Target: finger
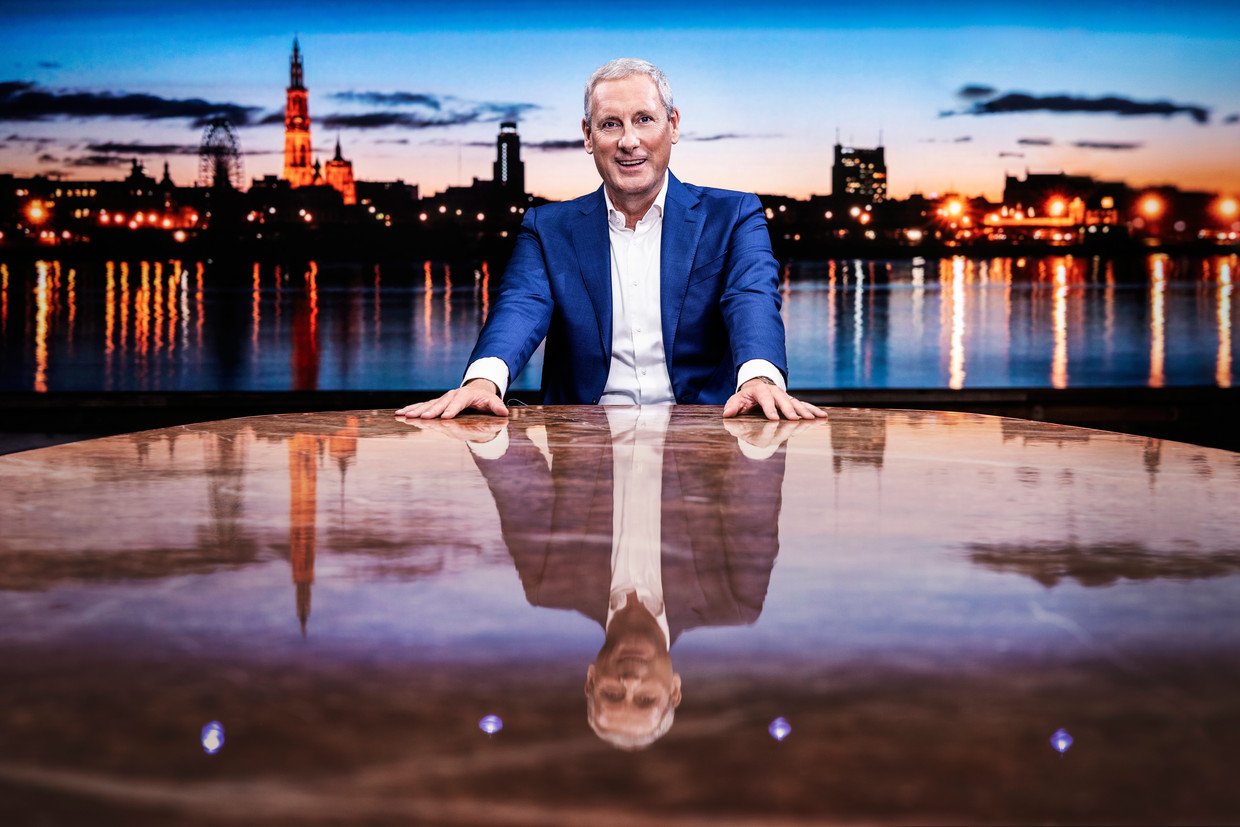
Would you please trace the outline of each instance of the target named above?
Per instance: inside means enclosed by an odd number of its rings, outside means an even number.
[[[765,392],[759,391],[755,396],[768,420],[776,420],[780,419],[780,412],[773,395],[768,389]]]
[[[774,394],[777,406],[783,417],[789,420],[798,420],[801,418],[797,407],[797,400],[785,393]]]
[[[418,414],[419,418],[428,419],[439,418],[450,402],[455,392],[449,392],[449,393],[427,403]]]
[[[395,416],[416,416],[418,412],[425,403],[423,402],[407,405],[395,412]]]
[[[798,405],[801,413],[807,418],[826,418],[829,414],[821,408],[800,400],[798,400]]]

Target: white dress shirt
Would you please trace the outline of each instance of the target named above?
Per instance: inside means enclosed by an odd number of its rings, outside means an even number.
[[[671,412],[667,406],[650,407],[615,406],[607,409],[608,424],[611,433],[614,490],[610,597],[606,626],[609,627],[614,614],[625,606],[629,594],[635,592],[638,599],[653,616],[664,634],[665,643],[670,647],[670,635],[662,589],[661,528],[663,446]]]
[[[612,343],[609,373],[600,404],[675,404],[675,398],[668,370],[661,323],[660,278],[662,226],[669,176],[665,171],[664,182],[652,206],[632,230],[625,228],[625,215],[618,211],[604,188],[604,195],[608,216],[611,273]],[[483,357],[470,364],[461,383],[477,378],[487,378],[496,385],[502,399],[511,380],[505,361],[497,357]],[[735,387],[757,376],[765,376],[786,391],[786,383],[780,371],[769,360],[755,359],[741,364]]]

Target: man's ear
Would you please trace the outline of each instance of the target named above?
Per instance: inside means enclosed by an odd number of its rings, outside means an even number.
[[[585,685],[585,695],[590,696],[592,695],[595,678],[595,668],[594,664],[590,664],[588,667]]]
[[[678,673],[674,673],[672,677],[672,683],[671,702],[674,708],[680,705],[682,699],[681,686],[681,678]]]
[[[593,152],[591,133],[589,124],[587,120],[583,118],[582,123],[582,127],[584,138],[585,149],[588,154],[592,154]]]
[[[671,143],[676,144],[679,139],[679,128],[680,114],[678,108],[674,107],[669,118],[669,123],[671,130]]]

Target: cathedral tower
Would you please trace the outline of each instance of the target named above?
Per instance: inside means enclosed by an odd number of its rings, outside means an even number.
[[[328,161],[325,166],[325,179],[327,184],[339,191],[342,195],[344,205],[351,205],[357,203],[356,190],[352,162],[343,158],[339,138],[338,136],[334,158]]]
[[[313,179],[310,121],[308,110],[308,93],[303,81],[302,60],[297,39],[295,37],[290,65],[290,84],[287,91],[285,122],[286,131],[284,155],[284,177],[294,187],[310,185]]]

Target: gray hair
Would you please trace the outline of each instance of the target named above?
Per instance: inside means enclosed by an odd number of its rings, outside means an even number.
[[[598,723],[593,695],[587,692],[587,720],[591,728],[600,739],[621,750],[634,751],[645,749],[664,736],[670,729],[674,721],[676,706],[674,702],[669,701],[660,719],[653,730],[645,733],[631,734],[602,731]]]
[[[667,76],[655,65],[645,60],[634,58],[617,58],[596,69],[587,81],[584,98],[584,115],[587,125],[591,119],[591,103],[592,95],[598,83],[607,80],[619,80],[638,75],[649,76],[656,86],[669,119],[674,111],[672,92]]]

